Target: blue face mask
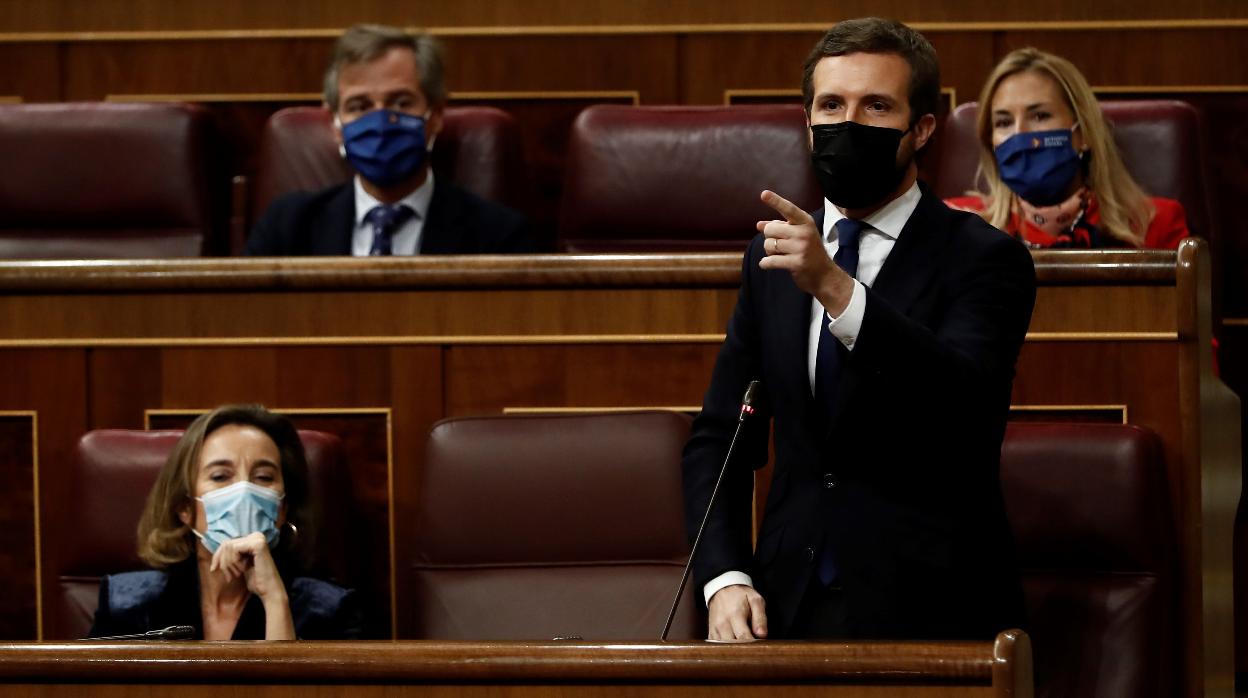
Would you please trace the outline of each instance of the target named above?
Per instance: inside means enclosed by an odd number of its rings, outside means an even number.
[[[428,147],[425,134],[426,118],[383,108],[369,112],[342,126],[343,154],[353,167],[367,180],[379,186],[393,185],[413,175],[425,164]]]
[[[1073,128],[1046,131],[1019,133],[1012,136],[996,147],[995,154],[1002,181],[1018,196],[1034,205],[1041,206],[1055,205],[1065,199],[1071,184],[1081,165],[1081,157],[1072,144]]]
[[[207,549],[214,553],[224,541],[258,532],[263,534],[271,549],[277,544],[279,537],[277,522],[282,495],[271,489],[246,482],[239,482],[229,486],[209,492],[197,499],[204,505],[206,520],[206,531],[202,534],[192,529]]]

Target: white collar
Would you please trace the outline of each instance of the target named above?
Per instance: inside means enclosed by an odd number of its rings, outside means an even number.
[[[424,181],[419,187],[396,203],[405,205],[415,212],[414,218],[421,221],[426,220],[433,193],[434,183],[434,175],[431,167]],[[355,223],[357,228],[363,225],[367,212],[382,204],[364,189],[360,176],[357,174],[353,179],[355,199]]]
[[[875,230],[894,240],[898,239],[902,230],[916,208],[921,198],[921,191],[916,180],[905,192],[865,218],[863,222],[869,225]],[[833,204],[825,199],[825,211],[823,231],[825,242],[835,239],[834,225],[846,216]]]

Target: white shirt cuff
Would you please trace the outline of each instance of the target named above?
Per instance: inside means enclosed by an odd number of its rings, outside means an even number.
[[[704,600],[708,606],[713,595],[723,588],[732,585],[743,585],[753,587],[752,578],[748,575],[739,571],[729,571],[720,575],[713,579],[704,586]]]
[[[840,316],[833,318],[825,312],[829,320],[827,328],[849,350],[853,349],[860,330],[865,312],[866,292],[865,286],[855,278],[851,298],[847,306]]]

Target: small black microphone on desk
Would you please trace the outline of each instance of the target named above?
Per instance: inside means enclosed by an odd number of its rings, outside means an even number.
[[[761,382],[756,379],[749,383],[743,396],[735,430],[706,509],[694,541],[660,639],[666,642],[680,600],[687,583],[698,547],[717,497],[721,484],[743,426],[747,418],[756,412],[756,403],[760,396]]]
[[[128,641],[132,640],[153,641],[180,640],[194,639],[196,632],[195,627],[186,625],[175,625],[163,629],[150,631],[136,634],[86,638],[82,640],[91,642],[106,641]]]

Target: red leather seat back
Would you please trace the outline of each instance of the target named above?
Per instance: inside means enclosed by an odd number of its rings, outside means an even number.
[[[638,107],[599,105],[584,110],[572,125],[560,217],[559,244],[563,250],[580,252],[613,251],[741,250],[756,233],[755,222],[779,217],[758,199],[762,190],[771,189],[808,211],[822,204],[822,196],[812,171],[804,113],[799,105],[700,107]]]
[[[45,614],[44,639],[75,639],[87,635],[97,606],[99,579],[105,575],[147,568],[137,555],[136,532],[139,518],[155,478],[183,431],[95,430],[84,435],[78,445],[77,457],[70,473],[73,497],[53,514],[58,520],[50,530],[62,532],[58,539],[45,541],[44,573],[56,581],[56,591]],[[317,552],[316,571],[345,583],[350,581],[342,523],[348,520],[341,497],[317,496],[346,490],[346,472],[341,443],[336,436],[320,432],[300,431],[308,460],[315,532],[301,531],[299,535],[316,535],[312,544]]]
[[[480,106],[446,108],[444,114],[443,129],[436,139],[432,155],[432,165],[437,175],[442,176],[483,198],[516,208],[520,207],[528,191],[520,131],[516,120],[508,113],[497,108]]]
[[[0,105],[0,258],[113,258],[198,256],[214,248],[212,208],[210,203],[211,151],[211,126],[207,112],[197,106],[177,104],[60,103]]]
[[[938,156],[931,184],[936,195],[946,199],[965,195],[970,191],[978,189],[975,177],[979,165],[980,147],[976,132],[976,121],[978,114],[978,103],[972,102],[959,105],[943,121],[932,142],[933,150]]]
[[[508,113],[492,107],[456,107],[445,109],[442,131],[436,139],[432,157],[436,177],[444,177],[483,198],[514,206],[523,191],[522,153],[518,125]],[[290,191],[314,191],[347,181],[354,172],[341,156],[333,135],[331,112],[321,107],[291,107],[275,112],[267,123],[261,145],[255,186],[252,190],[252,219],[262,214],[274,198]]]
[[[686,416],[663,411],[618,414],[468,418],[439,421],[429,436],[423,481],[417,492],[418,523],[416,548],[411,555],[413,587],[404,591],[415,611],[410,637],[447,640],[547,639],[578,634],[588,640],[658,640],[689,549],[684,528],[680,460],[691,422]],[[696,589],[687,589],[670,638],[698,638]]]
[[[1175,639],[1176,585],[1176,545],[1161,449],[1154,434],[1130,425],[1013,423],[1009,426],[1002,450],[1001,477],[1005,500],[1023,574],[1039,697],[1168,696],[1176,694],[1175,675],[1180,649]]]
[[[251,188],[253,220],[263,214],[271,201],[284,193],[292,191],[314,191],[347,181],[353,172],[340,154],[333,135],[331,113],[323,107],[290,107],[275,112],[266,123],[259,150],[256,180]]]
[[[1206,175],[1202,145],[1202,120],[1198,111],[1186,102],[1171,100],[1122,100],[1100,102],[1103,113],[1113,127],[1114,138],[1127,169],[1148,195],[1176,199],[1184,205],[1190,232],[1208,238],[1215,232],[1205,181]],[[974,178],[979,161],[979,145],[975,131],[978,103],[961,104],[946,120],[939,135],[941,140],[935,185],[936,193],[943,198],[960,196],[975,188]]]

